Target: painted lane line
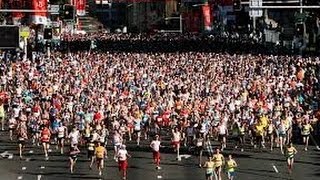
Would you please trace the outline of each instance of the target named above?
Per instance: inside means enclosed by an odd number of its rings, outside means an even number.
[[[19,180],[23,179],[23,176],[18,176],[17,180],[18,179]]]
[[[157,176],[158,179],[162,179],[162,176],[160,175]]]
[[[28,169],[25,167],[20,168],[23,170],[24,170]]]
[[[276,166],[274,165],[272,166],[275,172],[278,173],[279,173],[279,172]]]
[[[31,150],[29,152],[30,154],[34,154],[32,153],[35,151]]]
[[[41,180],[42,175],[41,177],[41,175],[37,175],[37,180]]]
[[[45,166],[41,166],[40,169],[45,169]]]

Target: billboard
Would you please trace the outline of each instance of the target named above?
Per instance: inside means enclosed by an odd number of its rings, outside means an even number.
[[[19,47],[19,41],[20,37],[19,32],[19,27],[17,26],[0,26],[0,49],[14,49]]]
[[[209,4],[206,4],[202,6],[203,21],[204,25],[204,29],[207,30],[211,30],[211,15],[210,8]]]
[[[86,0],[76,0],[76,4],[75,4],[77,12],[77,15],[80,16],[85,16],[86,12]]]
[[[24,17],[24,13],[20,12],[12,12],[12,20],[14,25],[20,25],[21,23],[22,18]],[[24,0],[11,0],[11,8],[14,9],[23,9],[24,4]]]
[[[47,9],[47,0],[32,0],[32,9],[37,11],[41,11],[43,12],[38,12],[32,13],[31,17],[32,19],[32,23],[37,24],[41,24],[46,25],[47,23],[47,12],[45,12]]]

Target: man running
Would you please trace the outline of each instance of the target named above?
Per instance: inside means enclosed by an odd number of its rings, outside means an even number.
[[[122,172],[122,178],[125,180],[127,177],[127,171],[128,165],[127,158],[130,158],[131,157],[128,153],[126,149],[126,146],[125,145],[121,145],[120,149],[117,154],[118,161],[119,171]]]
[[[102,172],[104,168],[104,158],[108,157],[107,156],[107,151],[104,147],[104,145],[103,147],[99,141],[97,143],[97,147],[95,149],[95,154],[97,166],[99,172],[99,176],[103,175],[102,174]]]
[[[77,159],[77,155],[81,152],[80,151],[75,143],[74,145],[70,146],[69,160],[70,162],[70,172],[73,173],[74,171],[74,167],[76,163]]]
[[[177,154],[177,160],[180,160],[180,145],[181,139],[182,135],[181,137],[181,133],[178,128],[179,127],[175,127],[172,133],[173,137],[172,135],[172,142],[174,149],[174,150]]]
[[[159,139],[159,135],[156,135],[155,138],[156,139],[152,141],[150,145],[151,149],[152,147],[153,152],[153,156],[154,162],[156,165],[156,169],[161,169],[160,164],[160,151],[161,143]]]

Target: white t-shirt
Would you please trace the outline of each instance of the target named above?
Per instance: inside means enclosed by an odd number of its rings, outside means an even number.
[[[61,127],[58,127],[58,138],[63,138],[65,135],[65,128],[67,127],[63,126],[59,126]]]
[[[151,142],[151,146],[153,150],[154,151],[158,152],[160,150],[160,146],[161,142],[158,140],[154,140]]]
[[[226,126],[225,125],[221,125],[219,128],[219,134],[221,135],[225,135],[226,133]]]
[[[176,142],[180,142],[181,138],[181,133],[179,132],[174,132],[173,135],[173,141]]]
[[[127,154],[128,154],[127,150],[121,149],[119,150],[117,155],[120,161],[124,161],[127,160]]]
[[[71,138],[71,143],[74,144],[78,144],[79,135],[79,131],[72,131],[69,135],[70,140]]]

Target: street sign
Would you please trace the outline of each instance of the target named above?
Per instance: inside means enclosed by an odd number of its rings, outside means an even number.
[[[60,10],[60,5],[50,5],[50,8],[51,14],[59,14]]]
[[[28,38],[30,35],[30,31],[29,27],[21,27],[20,30],[20,36],[24,38]]]
[[[250,9],[249,14],[250,17],[262,17],[263,13],[262,9]],[[249,9],[250,7],[254,7],[258,6],[260,7],[264,6],[262,4],[262,0],[250,0]]]

